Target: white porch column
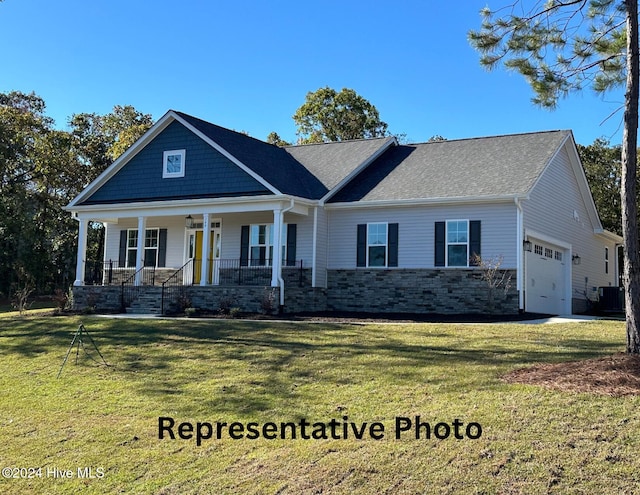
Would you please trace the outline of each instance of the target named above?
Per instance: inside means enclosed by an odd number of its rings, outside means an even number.
[[[204,286],[208,285],[209,271],[209,254],[210,250],[209,248],[211,240],[210,239],[211,235],[210,222],[210,215],[207,213],[203,213],[203,225],[202,248],[202,257],[201,270],[200,285]]]
[[[145,241],[146,221],[146,217],[138,217],[138,238],[136,256],[136,267],[135,286],[140,286],[142,282],[141,271],[144,265],[144,245]]]
[[[273,236],[273,248],[272,271],[271,287],[275,287],[279,286],[279,280],[281,273],[282,243],[281,245],[283,217],[282,209],[276,208],[274,211]]]
[[[78,219],[79,223],[78,245],[77,250],[76,278],[74,282],[74,286],[80,286],[84,285],[85,273],[85,263],[87,242],[88,224],[88,220],[84,219]]]

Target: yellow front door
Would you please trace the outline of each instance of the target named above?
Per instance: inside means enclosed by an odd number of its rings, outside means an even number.
[[[203,231],[195,231],[195,250],[194,257],[195,261],[194,266],[194,284],[199,284],[201,279],[201,268],[203,260],[202,253],[202,241]]]
[[[209,263],[208,277],[207,284],[215,283],[214,284],[218,283],[218,266],[220,254],[220,229],[212,229],[209,241],[208,259]],[[195,247],[194,258],[196,261],[194,264],[194,284],[199,284],[201,280],[201,275],[202,263],[204,262],[203,253],[203,230],[199,230],[195,232]]]

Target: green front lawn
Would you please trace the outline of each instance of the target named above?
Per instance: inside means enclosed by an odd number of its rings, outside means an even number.
[[[552,391],[538,387],[502,383],[499,376],[512,369],[537,363],[591,358],[623,351],[625,338],[622,322],[590,322],[558,325],[345,324],[190,320],[150,320],[50,317],[0,319],[0,467],[35,468],[29,471],[10,470],[9,475],[32,475],[32,479],[0,479],[0,493],[91,493],[215,494],[338,493],[484,493],[488,494],[587,493],[613,494],[637,492],[640,481],[640,397],[617,398]],[[339,421],[338,439],[291,438],[265,439],[262,427],[267,423],[298,423],[304,418],[311,424]],[[77,365],[75,347],[59,379],[55,379],[75,332],[82,321],[111,367],[100,366],[81,350]],[[429,424],[447,423],[452,431],[447,439],[416,437],[413,427],[396,438],[395,418],[409,418],[414,424],[416,415]],[[179,423],[228,423],[221,430],[222,439],[179,439]],[[158,439],[158,417],[173,418],[175,439]],[[367,422],[362,440],[355,439],[350,424],[344,440],[342,426],[344,415],[358,430]],[[482,435],[477,439],[468,438],[466,427],[471,422],[481,425]],[[375,440],[368,429],[374,421],[383,425],[383,438]],[[84,344],[93,359],[101,360],[86,338]],[[461,439],[455,439],[453,423],[460,425]],[[251,422],[260,439],[246,430]],[[70,469],[73,480],[61,478]],[[183,437],[191,434],[184,424]]]

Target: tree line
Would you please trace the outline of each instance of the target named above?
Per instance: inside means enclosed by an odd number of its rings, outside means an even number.
[[[55,129],[53,120],[45,114],[45,101],[35,94],[13,91],[0,94],[0,297],[9,297],[19,289],[29,288],[43,294],[51,293],[57,288],[65,289],[73,282],[77,243],[77,224],[63,208],[152,125],[152,117],[129,106],[115,106],[110,114],[80,113],[69,117],[67,130]],[[91,229],[90,246],[94,255],[98,255],[102,226],[97,224]]]

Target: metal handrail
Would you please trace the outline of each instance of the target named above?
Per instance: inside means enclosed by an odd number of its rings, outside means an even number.
[[[143,277],[141,285],[155,285],[155,266],[143,266],[121,282],[121,308],[123,310],[135,300],[139,292],[139,286],[135,285],[135,281],[138,275],[139,274],[143,275],[146,273],[151,273],[150,282],[147,277]]]
[[[185,283],[184,274],[186,266],[192,265],[194,260],[190,259],[181,267],[175,271],[172,275],[162,282],[161,307],[161,313],[165,315],[165,303],[169,298],[173,299],[177,288],[177,294],[183,294]],[[191,280],[189,285],[193,285],[193,276]],[[182,283],[178,280],[181,275]]]

